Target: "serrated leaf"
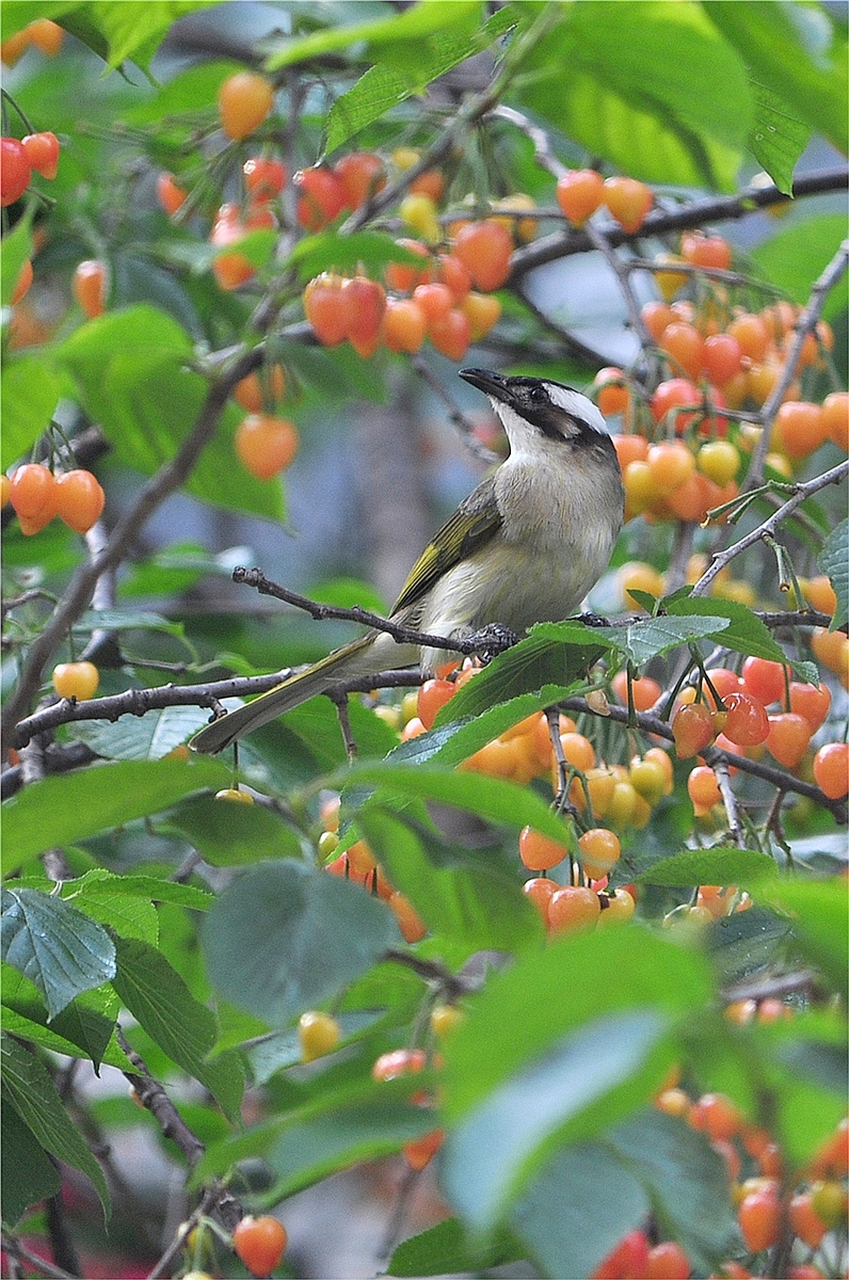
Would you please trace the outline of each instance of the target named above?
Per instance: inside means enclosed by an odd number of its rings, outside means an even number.
[[[430,761],[444,765],[456,765],[467,759],[480,748],[534,712],[541,713],[543,707],[569,695],[567,690],[546,686],[544,703],[537,694],[525,694],[493,706],[477,715],[457,720],[452,713],[454,698],[441,709],[433,728],[396,746],[386,758],[390,764],[420,765]]]
[[[804,955],[821,969],[836,990],[843,990],[849,961],[849,904],[844,885],[838,877],[825,880],[771,880],[758,883],[752,891],[758,902],[770,905],[782,915],[788,916],[794,938]]]
[[[240,874],[222,893],[202,925],[201,938],[210,976],[222,995],[234,1005],[262,1017],[271,1026],[283,1026],[306,1009],[321,1006],[371,966],[399,937],[393,914],[381,901],[373,899],[361,887],[288,860],[259,864]]]
[[[2,1088],[8,1100],[44,1150],[84,1173],[96,1188],[105,1216],[108,1220],[111,1203],[109,1192],[101,1168],[88,1148],[80,1132],[70,1118],[43,1063],[22,1045],[3,1032],[0,1036],[0,1054],[2,1058]]]
[[[828,630],[833,631],[846,624],[849,614],[849,520],[843,520],[834,530],[825,543],[819,557],[819,565],[823,572],[828,575],[837,597],[836,610]]]
[[[46,357],[24,354],[4,359],[3,376],[0,382],[0,412],[3,421],[2,448],[0,452],[0,465],[5,469],[28,454],[49,423],[61,394],[62,381]]]
[[[780,97],[767,86],[752,80],[751,85],[754,100],[755,116],[750,137],[751,145],[754,155],[780,191],[788,196],[792,194],[794,168],[810,138],[811,128],[792,114]]]
[[[662,606],[671,616],[684,617],[719,615],[724,621],[724,626],[705,636],[728,648],[746,655],[757,656],[780,662],[786,661],[785,654],[761,619],[747,606],[739,602],[712,597],[708,600],[688,595],[663,600]]]
[[[236,1113],[241,1099],[244,1081],[238,1056],[229,1051],[210,1062],[207,1057],[214,1047],[217,1036],[217,1023],[212,1012],[196,1000],[183,980],[158,949],[136,939],[116,938],[117,969],[113,984],[121,1000],[168,1057],[204,1085],[218,1101],[226,1115],[232,1118]]]
[[[709,885],[738,885],[745,884],[755,877],[778,875],[774,860],[768,855],[752,850],[729,846],[707,849],[689,850],[663,858],[635,877],[641,883],[671,886]]]
[[[173,759],[151,762],[122,762],[94,767],[62,777],[49,777],[31,785],[3,805],[4,828],[3,867],[6,873],[20,868],[54,845],[73,844],[106,830],[161,811],[188,795],[208,788],[215,789],[229,785],[230,773],[222,763],[191,757],[185,761]]]
[[[520,1243],[506,1231],[495,1232],[493,1239],[481,1243],[471,1238],[457,1218],[448,1218],[401,1242],[388,1262],[387,1274],[396,1277],[412,1277],[453,1275],[459,1273],[481,1273],[523,1258],[525,1252]]]
[[[115,949],[107,933],[90,917],[60,898],[36,890],[17,888],[2,890],[2,958],[32,981],[43,997],[51,1018],[61,1012],[78,994],[109,981],[115,975]]]

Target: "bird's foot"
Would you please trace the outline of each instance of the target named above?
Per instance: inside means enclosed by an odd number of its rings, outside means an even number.
[[[608,627],[611,625],[610,620],[593,612],[590,611],[579,614],[576,620],[591,628],[597,628]]]
[[[489,624],[466,637],[466,643],[469,647],[469,651],[477,654],[485,664],[517,643],[518,637],[514,631],[500,624]]]

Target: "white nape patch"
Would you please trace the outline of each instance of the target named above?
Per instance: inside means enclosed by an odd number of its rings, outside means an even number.
[[[561,408],[573,417],[583,421],[594,430],[604,434],[609,434],[609,430],[605,419],[596,405],[584,395],[574,390],[555,383],[544,382],[545,389],[552,403]]]

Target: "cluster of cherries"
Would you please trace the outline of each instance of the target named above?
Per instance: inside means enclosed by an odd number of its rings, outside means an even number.
[[[104,491],[96,477],[86,469],[74,469],[57,475],[48,467],[40,463],[26,463],[17,467],[11,476],[0,474],[0,507],[10,503],[16,514],[23,534],[30,536],[38,532],[57,516],[78,534],[86,534],[100,517],[105,501]]]

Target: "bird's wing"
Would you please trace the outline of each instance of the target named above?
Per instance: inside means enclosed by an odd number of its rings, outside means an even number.
[[[393,614],[418,602],[443,575],[461,561],[471,556],[494,536],[501,526],[502,520],[495,498],[493,477],[488,477],[470,494],[440,529],[415,563],[393,608]]]

